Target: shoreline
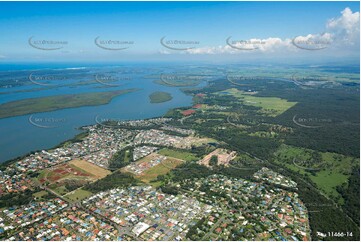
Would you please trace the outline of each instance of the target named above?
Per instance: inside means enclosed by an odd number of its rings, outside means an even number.
[[[67,143],[74,143],[78,141],[79,137],[83,136],[86,132],[87,134],[89,132],[83,128],[95,125],[101,125],[95,121],[95,123],[80,126],[74,129],[78,130],[82,130],[83,131],[75,135],[71,138],[67,139],[52,147],[45,149],[41,149],[33,150],[28,152],[23,155],[20,155],[16,157],[6,160],[2,162],[0,160],[0,171],[6,168],[7,166],[19,161],[23,159],[28,156],[37,152],[42,152],[40,151],[45,150],[47,151],[62,147],[64,145]],[[170,111],[174,109],[175,108],[169,108],[164,115],[149,118],[139,119],[129,119],[123,121],[147,120],[159,118],[165,118],[165,117]],[[177,107],[180,108],[184,108],[188,106],[183,106],[181,107]]]
[[[7,167],[7,166],[12,164],[23,159],[28,156],[35,153],[40,152],[43,150],[45,150],[47,151],[62,147],[65,144],[69,142],[72,143],[74,143],[78,141],[79,136],[81,136],[87,132],[86,130],[82,130],[84,131],[80,133],[75,135],[75,136],[60,143],[50,148],[46,149],[40,149],[31,151],[26,153],[26,154],[18,156],[14,158],[7,160],[3,162],[0,162],[0,170]],[[87,126],[82,126],[75,129],[80,130]]]

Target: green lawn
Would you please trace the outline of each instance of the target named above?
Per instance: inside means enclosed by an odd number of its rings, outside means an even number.
[[[51,190],[55,191],[55,192],[60,195],[64,195],[69,192],[68,191],[65,187],[66,186],[58,186],[60,187],[55,187],[55,188]]]
[[[220,94],[231,95],[233,96],[240,99],[244,104],[262,108],[261,109],[263,113],[267,115],[275,117],[281,114],[290,108],[294,106],[298,102],[290,102],[284,99],[283,99],[276,97],[260,97],[239,90],[235,88],[231,88],[217,93]]]
[[[71,200],[77,202],[82,200],[92,195],[92,193],[88,191],[80,189],[78,189],[74,191],[73,192],[68,194],[66,197]]]
[[[336,187],[348,181],[348,175],[344,175],[340,173],[336,172],[328,171],[320,171],[319,173],[318,171],[316,176],[311,175],[310,177],[312,181],[316,183],[318,187],[322,189],[326,194],[330,195],[337,196],[338,194],[336,190]]]
[[[33,196],[38,199],[44,196],[48,195],[48,192],[43,190],[42,191],[34,193]]]
[[[188,161],[195,161],[200,159],[200,158],[196,156],[192,153],[185,151],[181,151],[165,148],[161,150],[158,153],[162,155],[172,157],[183,160]]]
[[[38,180],[42,179],[48,174],[48,170],[44,169],[46,170],[42,170],[37,178]]]

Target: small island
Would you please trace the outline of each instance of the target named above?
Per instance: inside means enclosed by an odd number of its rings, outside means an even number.
[[[161,103],[169,101],[173,98],[170,93],[157,91],[158,92],[153,92],[153,93],[149,95],[150,101],[152,103]]]

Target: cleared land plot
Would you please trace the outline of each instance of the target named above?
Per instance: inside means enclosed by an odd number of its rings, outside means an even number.
[[[61,195],[67,194],[69,191],[66,187],[67,182],[71,182],[73,184],[77,184],[78,187],[90,182],[100,179],[110,174],[110,171],[99,167],[95,165],[82,160],[72,160],[72,161],[49,168],[42,171],[37,178],[40,183],[47,186],[52,190]]]
[[[254,96],[254,93],[249,93],[242,91],[239,90],[235,88],[231,88],[220,92],[218,92],[218,94],[223,95],[230,95],[235,97],[241,99],[244,104],[253,106],[261,108],[262,113],[266,114],[267,115],[275,117],[281,114],[290,108],[294,106],[298,102],[290,102],[284,99],[283,99],[276,97],[262,97]]]
[[[142,171],[143,171],[150,168],[152,166],[152,162],[151,161],[158,158],[160,156],[156,153],[152,153],[148,155],[135,162],[131,163],[128,165],[120,169],[121,171],[128,172],[136,174],[135,170]]]
[[[42,184],[46,183],[51,184],[55,183],[60,182],[66,179],[78,179],[90,180],[95,179],[92,174],[88,173],[81,169],[73,165],[67,164],[63,164],[56,166],[43,170],[40,174],[38,178],[38,179]]]
[[[158,175],[164,175],[168,173],[171,170],[175,168],[179,165],[183,163],[185,161],[179,160],[181,159],[167,158],[166,160],[159,164],[147,170],[140,175],[136,176],[136,178],[146,183],[150,183],[151,181],[156,179]]]
[[[70,164],[75,166],[83,170],[88,173],[92,174],[94,176],[98,179],[102,178],[106,176],[111,173],[111,172],[107,170],[89,162],[83,160],[79,160],[77,159],[69,162]]]
[[[218,148],[207,155],[201,160],[197,163],[207,166],[211,166],[210,165],[209,163],[212,157],[215,156],[217,157],[217,164],[220,165],[228,166],[231,160],[233,160],[236,156],[236,152],[232,152],[227,150]]]

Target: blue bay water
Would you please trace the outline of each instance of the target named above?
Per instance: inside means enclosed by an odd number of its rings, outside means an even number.
[[[169,87],[153,83],[158,78],[145,78],[145,76],[153,73],[143,73],[141,74],[129,74],[133,78],[123,81],[119,81],[119,86],[113,87],[105,85],[94,84],[81,86],[53,88],[31,92],[12,92],[15,91],[36,88],[43,88],[43,86],[34,85],[30,87],[2,88],[0,91],[4,93],[0,95],[0,103],[4,103],[12,101],[30,98],[66,94],[75,94],[91,92],[102,92],[114,90],[120,90],[132,88],[139,88],[140,90],[113,98],[109,104],[96,106],[87,106],[76,108],[71,108],[48,112],[32,114],[0,119],[0,162],[15,158],[32,151],[51,148],[81,132],[78,128],[85,125],[96,124],[96,119],[101,120],[107,119],[124,120],[142,119],[163,116],[169,109],[191,105],[193,97],[185,95],[178,87]],[[154,91],[161,91],[168,92],[172,95],[173,99],[167,102],[155,104],[150,103],[149,96]],[[37,122],[40,120],[48,120],[43,122]],[[5,95],[4,92],[10,92]],[[41,124],[38,126],[33,124]]]

